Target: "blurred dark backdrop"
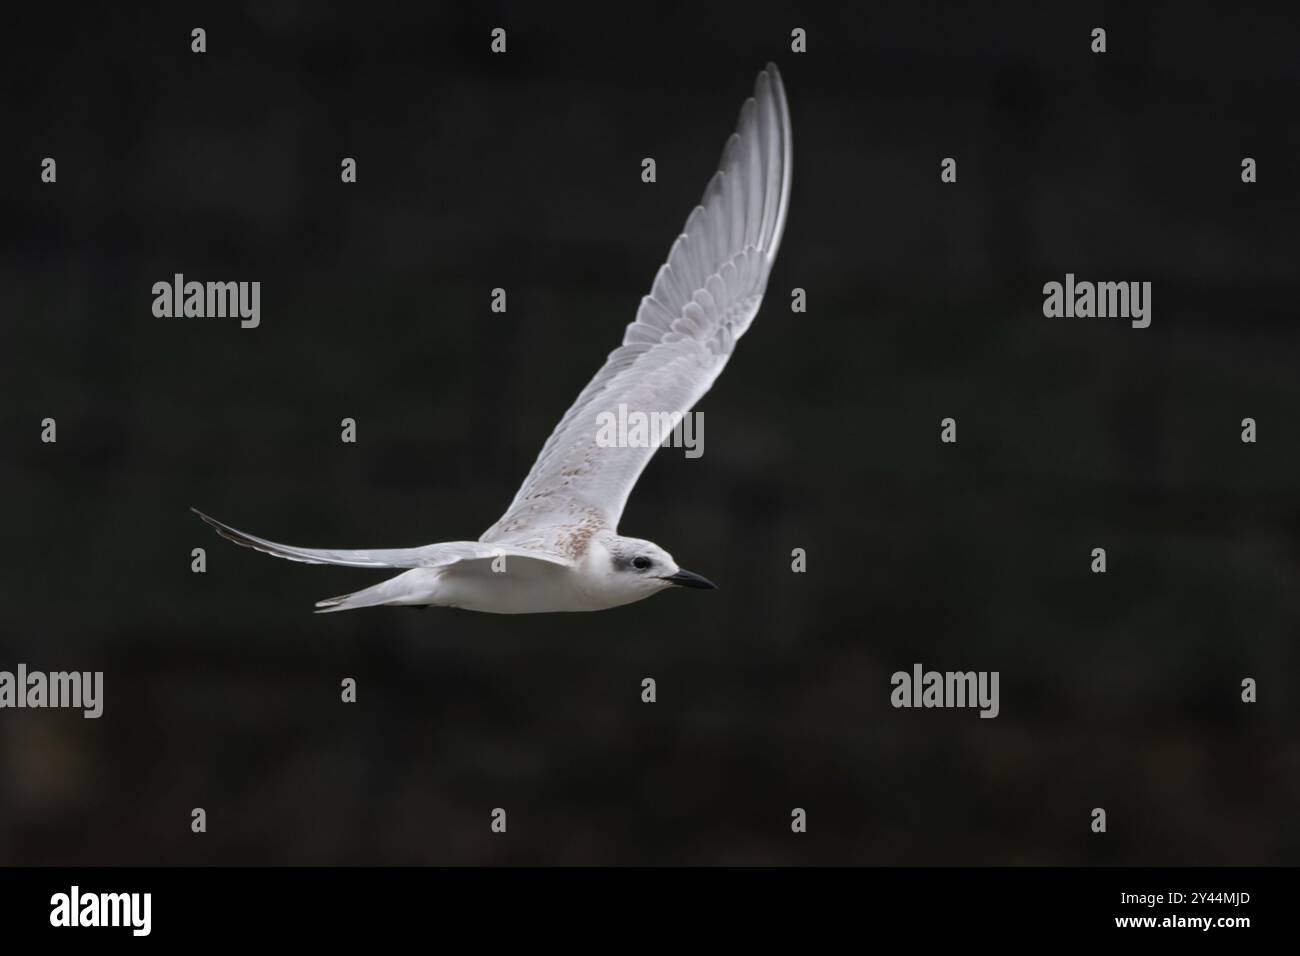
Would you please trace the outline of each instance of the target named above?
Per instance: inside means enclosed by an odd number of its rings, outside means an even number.
[[[0,581],[0,668],[105,670],[105,714],[0,711],[0,863],[1295,863],[1300,852],[1297,692],[1300,553],[1296,123],[1300,91],[1296,14],[1224,4],[1023,4],[964,10],[910,1],[890,4],[695,4],[581,12],[552,5],[221,4],[51,9],[4,32],[0,256],[4,565]],[[392,610],[313,616],[312,601],[379,581],[378,573],[284,563],[223,543],[187,512],[191,504],[266,537],[309,546],[400,546],[475,537],[503,511],[553,424],[617,341],[713,169],[756,73],[771,58],[783,69],[793,116],[796,160],[790,220],[763,310],[703,409],[705,456],[660,452],[634,493],[621,530],[655,540],[722,586],[716,593],[672,593],[602,614],[519,617]],[[1001,671],[1001,716],[891,709],[889,675],[913,664]],[[1121,320],[1043,318],[1041,286],[1069,271],[1084,279],[1153,281],[1153,326],[1140,332]],[[261,280],[263,323],[153,318],[151,285],[178,272],[199,280]],[[358,158],[359,183],[339,183],[342,157]],[[494,26],[508,29],[508,55],[488,53]],[[39,183],[42,157],[58,159],[58,185]],[[1242,677],[1259,680],[1259,704],[1239,702]],[[939,444],[944,416],[958,419],[959,444]],[[1107,28],[1109,53],[1088,52],[1092,27]],[[359,680],[359,703],[339,703],[342,678]],[[1108,548],[1109,573],[1088,573],[1095,546]],[[1259,183],[1241,184],[1242,156],[1258,159]],[[495,806],[509,811],[508,835],[488,832]],[[793,806],[808,809],[809,833],[789,832]],[[190,808],[207,809],[209,833],[190,833]],[[1259,444],[1239,442],[1244,416],[1259,421]],[[58,444],[39,443],[43,417],[58,419]],[[958,184],[939,183],[944,156],[958,159]],[[358,444],[339,442],[342,417],[358,420]],[[793,286],[808,290],[808,314],[789,312]],[[190,573],[191,548],[208,549],[208,573]],[[208,53],[189,52],[192,27],[208,30]],[[495,286],[508,289],[508,314],[488,311]],[[658,680],[659,703],[639,702],[644,676]],[[789,53],[793,27],[808,30],[808,53]],[[1109,811],[1108,834],[1088,830],[1095,806]],[[658,183],[639,181],[643,156],[658,160]],[[790,572],[794,547],[808,550],[808,573]]]

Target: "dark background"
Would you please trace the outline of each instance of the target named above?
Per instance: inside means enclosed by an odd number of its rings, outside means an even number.
[[[0,668],[105,670],[105,713],[0,711],[0,863],[1295,863],[1300,855],[1297,695],[1300,549],[1297,251],[1300,67],[1294,10],[1189,3],[1012,5],[958,11],[940,3],[596,7],[255,3],[64,9],[10,22],[3,39],[4,132],[0,150],[3,572],[0,576]],[[502,512],[555,421],[615,344],[710,175],[756,73],[771,58],[783,70],[793,118],[795,163],[789,223],[764,308],[702,409],[705,456],[660,452],[635,491],[620,530],[657,541],[721,590],[675,593],[599,614],[508,617],[385,609],[315,617],[311,602],[379,581],[380,573],[284,563],[224,543],[187,512],[191,504],[272,539],[310,546],[403,546],[475,537]],[[1001,671],[1001,715],[891,709],[889,674],[919,661],[929,668]],[[151,285],[178,272],[199,280],[261,280],[263,322],[153,318]],[[1041,287],[1064,276],[1153,282],[1153,322],[1043,318]],[[341,157],[358,159],[359,183],[339,183]],[[938,442],[944,416],[958,419],[958,445]],[[939,183],[942,157],[958,159],[958,184]],[[488,53],[494,26],[508,29],[508,54]],[[509,834],[490,834],[489,812],[507,808]],[[808,809],[808,834],[790,833],[791,807]],[[1089,53],[1092,27],[1107,28],[1109,53]],[[190,808],[207,809],[209,833],[190,833]],[[1259,183],[1240,182],[1242,156],[1258,159]],[[1259,444],[1239,442],[1244,416],[1259,421]],[[39,182],[42,157],[57,158],[58,184]],[[488,311],[494,286],[508,289],[508,314]],[[339,442],[342,417],[358,420],[359,443]],[[1242,677],[1259,680],[1259,703],[1240,702]],[[342,678],[358,679],[359,703],[339,702]],[[208,53],[189,52],[192,27],[208,29]],[[39,442],[43,417],[58,419],[58,444]],[[793,286],[808,290],[808,313],[789,312]],[[1109,573],[1088,572],[1096,546],[1108,549]],[[789,52],[794,26],[809,31],[807,54]],[[640,703],[644,676],[658,680],[659,703]],[[639,181],[643,156],[657,159],[658,183]],[[808,573],[790,573],[794,547],[808,549]],[[1096,806],[1108,809],[1109,833],[1088,829]],[[190,549],[202,546],[209,571],[190,573]]]

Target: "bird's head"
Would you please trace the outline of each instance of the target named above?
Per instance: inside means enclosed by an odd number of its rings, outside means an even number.
[[[681,569],[669,553],[650,541],[606,533],[594,541],[593,553],[589,557],[608,589],[628,596],[629,600],[638,600],[669,587],[681,587],[701,589],[714,589],[715,585],[703,576]]]

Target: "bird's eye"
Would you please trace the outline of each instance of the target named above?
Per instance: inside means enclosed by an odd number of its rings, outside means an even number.
[[[632,565],[636,570],[643,571],[647,569],[651,566],[651,560],[642,556],[638,556],[632,559]]]

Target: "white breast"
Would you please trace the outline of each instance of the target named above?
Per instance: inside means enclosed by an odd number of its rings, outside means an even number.
[[[489,613],[513,614],[596,610],[609,605],[592,603],[592,599],[581,586],[579,572],[574,568],[527,561],[511,562],[506,558],[504,571],[493,571],[487,562],[456,565],[442,571],[439,578],[435,604]]]

